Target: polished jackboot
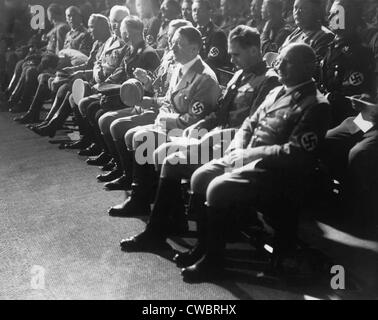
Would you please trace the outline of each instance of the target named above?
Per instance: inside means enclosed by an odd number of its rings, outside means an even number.
[[[225,211],[210,207],[207,207],[207,224],[204,248],[205,246],[205,252],[198,262],[189,267],[182,269],[182,274],[184,282],[195,283],[216,280],[221,277],[223,269],[223,259],[225,243],[225,225],[226,227]]]
[[[22,124],[28,124],[35,123],[39,122],[40,114],[42,108],[44,103],[44,101],[48,99],[50,95],[50,91],[47,87],[47,85],[40,85],[27,112],[27,113],[22,116],[14,118],[13,120]],[[56,97],[53,104],[52,109],[57,107],[57,106],[61,105],[64,100],[64,97],[60,98]]]
[[[112,156],[112,160],[110,160],[102,169],[105,167],[109,165],[113,165],[113,167],[110,172],[100,175],[96,178],[101,182],[111,182],[115,180],[120,178],[123,174],[123,171],[117,151],[112,140],[112,136],[110,135],[103,135],[103,140],[107,147],[107,148],[108,153]],[[114,167],[114,163],[116,164]]]
[[[121,241],[121,247],[123,251],[130,252],[152,252],[166,249],[167,247],[166,239],[172,232],[172,230],[180,227],[180,223],[177,222],[180,218],[174,215],[180,214],[179,212],[175,212],[176,207],[172,200],[181,197],[180,191],[180,183],[181,182],[169,179],[161,178],[160,181],[154,206],[150,216],[150,219],[144,232],[136,236]]]
[[[195,216],[197,225],[197,235],[198,239],[197,243],[193,249],[189,251],[182,253],[178,253],[173,259],[176,264],[179,268],[185,268],[191,266],[201,259],[205,252],[205,247],[207,231],[207,217],[206,208],[205,204],[206,200],[205,196],[193,193],[190,198],[188,216]]]
[[[181,235],[188,230],[188,225],[185,207],[181,192],[181,181],[177,179],[160,178],[159,185],[157,189],[154,203],[147,229],[160,230],[166,237],[172,235]]]
[[[116,141],[114,142],[117,152],[118,162],[118,166],[122,167],[122,174],[119,178],[104,185],[104,188],[109,191],[117,191],[130,190],[132,182],[132,176],[134,153],[128,150],[124,142],[125,141]]]
[[[151,199],[154,193],[154,186],[156,182],[156,173],[153,165],[140,165],[135,162],[134,165],[134,182],[132,186],[132,191],[130,197],[120,206],[113,207],[109,211],[110,216],[126,217],[143,216],[150,216],[150,207]]]
[[[97,157],[89,158],[86,162],[88,165],[93,166],[103,166],[107,164],[112,158],[111,157],[108,153],[104,152],[101,152]]]
[[[71,108],[67,100],[65,100],[59,110],[52,119],[46,126],[33,129],[32,130],[38,134],[42,136],[49,136],[51,139],[55,136],[57,131],[62,128],[63,125],[67,119],[71,112]]]

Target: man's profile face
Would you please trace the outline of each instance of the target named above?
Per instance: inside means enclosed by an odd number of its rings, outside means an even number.
[[[192,57],[193,51],[193,45],[191,45],[187,39],[178,32],[176,32],[173,37],[172,40],[172,49],[176,62],[184,64],[188,62],[189,62]]]
[[[98,28],[96,28],[96,20],[92,18],[90,18],[88,22],[88,30],[94,40],[98,40],[98,37],[95,36],[98,36]]]
[[[316,15],[315,11],[317,10],[312,3],[308,0],[296,0],[294,4],[293,13],[294,19],[297,26],[301,29],[305,29],[309,28],[315,24],[316,20]]]
[[[237,68],[242,69],[246,69],[252,65],[256,63],[256,59],[257,57],[251,53],[251,48],[242,48],[238,41],[231,41],[228,45],[228,51],[231,57],[231,61]],[[257,47],[254,49],[258,51]]]
[[[71,28],[77,28],[81,23],[81,18],[79,14],[74,10],[72,9],[70,9],[66,11],[66,20],[67,22]]]
[[[110,21],[112,32],[120,38],[121,36],[121,30],[120,32],[121,24],[123,19],[121,19],[115,15],[114,16],[110,16]]]
[[[122,22],[120,31],[121,33],[121,37],[124,42],[125,43],[129,43],[132,39],[134,33],[133,31],[135,30],[131,30],[124,22],[123,24]]]
[[[202,5],[202,4],[198,2],[194,2],[192,6],[192,13],[193,21],[197,24],[202,26],[206,23],[207,23],[210,18],[210,12],[206,6],[207,5]]]
[[[188,1],[184,1],[181,6],[182,16],[184,19],[189,21],[192,20],[192,8],[189,2]]]
[[[167,1],[163,1],[162,5],[161,5],[160,9],[162,16],[163,20],[171,21],[172,20],[176,18],[175,8],[174,7],[171,3]]]
[[[293,51],[289,48],[284,48],[281,52],[276,61],[275,65],[275,69],[279,77],[279,81],[283,84],[287,86],[293,86],[297,85],[301,83],[301,79],[302,67],[298,62],[295,55],[294,56]]]

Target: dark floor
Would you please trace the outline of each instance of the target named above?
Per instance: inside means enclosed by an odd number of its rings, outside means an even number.
[[[232,262],[230,280],[215,284],[188,285],[182,282],[179,271],[169,259],[150,254],[127,254],[120,251],[118,244],[122,237],[133,235],[144,228],[144,222],[138,219],[114,219],[107,216],[107,208],[122,201],[124,196],[122,192],[108,193],[102,190],[102,185],[97,183],[95,177],[99,172],[98,168],[89,167],[72,151],[61,151],[46,138],[39,137],[21,125],[15,124],[8,113],[0,113],[0,299],[185,299],[309,299],[313,298],[330,299],[361,297],[358,289],[341,292],[333,292],[326,286],[289,287],[278,280],[258,277],[260,265],[253,260],[250,248],[244,245],[234,245],[228,249]],[[36,282],[35,271],[40,275],[42,269],[45,273],[44,288],[40,285],[44,282]],[[378,250],[378,243],[371,242],[370,251]],[[174,247],[182,250],[178,244]]]

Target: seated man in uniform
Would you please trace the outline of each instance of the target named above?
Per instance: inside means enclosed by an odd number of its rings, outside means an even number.
[[[375,62],[373,53],[371,49],[364,46],[361,39],[357,33],[358,28],[362,26],[361,11],[360,6],[356,0],[336,0],[330,10],[330,26],[336,37],[329,47],[322,65],[322,79],[321,84],[323,91],[329,93],[328,98],[332,107],[332,121],[331,126],[335,127],[339,125],[347,118],[356,115],[356,111],[352,107],[351,102],[344,96],[351,96],[366,93],[375,96],[376,92],[375,79]],[[340,23],[340,12],[342,12],[343,18],[343,23]]]
[[[322,158],[330,170],[332,180],[336,179],[340,182],[341,190],[340,217],[345,227],[353,227],[352,232],[356,232],[364,238],[367,238],[373,235],[377,241],[378,237],[377,193],[378,183],[378,171],[377,167],[378,159],[378,108],[377,99],[367,94],[352,97],[352,102],[357,112],[360,112],[358,116],[349,118],[337,127],[328,132],[322,154]]]
[[[292,34],[288,36],[281,48],[285,48],[288,44],[295,43],[305,43],[311,46],[315,51],[319,62],[323,59],[327,51],[329,45],[334,38],[333,33],[328,29],[322,25],[324,18],[324,14],[322,6],[322,0],[296,0],[294,4],[293,13],[294,19],[297,27]]]
[[[147,44],[144,37],[144,26],[142,21],[138,17],[130,16],[124,19],[121,24],[122,36],[128,47],[126,54],[121,64],[108,79],[105,80],[104,84],[123,84],[125,81],[134,77],[134,71],[138,68],[144,69],[152,73],[160,65],[160,60],[155,49]],[[87,117],[95,135],[96,143],[101,147],[103,152],[97,157],[88,159],[87,164],[97,166],[106,165],[111,159],[111,153],[101,134],[99,126],[99,120],[101,116],[110,111],[114,111],[123,109],[127,109],[130,116],[133,115],[141,114],[143,111],[133,106],[127,106],[123,105],[120,96],[120,86],[116,86],[116,88],[108,91],[101,96],[100,100],[94,101],[88,106],[87,113]]]
[[[129,10],[124,6],[120,6],[116,5],[110,9],[109,19],[111,27],[112,35],[105,43],[100,57],[95,63],[92,74],[89,80],[89,85],[100,85],[114,73],[121,63],[126,53],[126,45],[121,36],[121,24],[124,18],[130,15]],[[74,149],[82,149],[80,155],[87,156],[92,156],[100,154],[100,148],[93,142],[95,142],[91,128],[88,122],[85,118],[86,112],[86,108],[94,101],[98,100],[100,95],[96,94],[84,98],[80,104],[83,112],[80,111],[78,106],[75,102],[72,94],[69,99],[70,105],[74,113],[76,121],[78,122],[81,133],[81,139],[73,143],[62,146],[63,148]]]
[[[47,53],[58,54],[61,49],[62,51],[64,44],[66,35],[70,28],[67,24],[64,9],[57,4],[51,4],[47,10],[47,17],[49,21],[53,26],[51,30],[46,34],[42,35],[42,43],[46,45],[41,48],[33,48],[29,54],[23,59],[17,62],[13,72],[13,76],[12,76],[6,91],[8,98],[16,88],[22,74],[23,68],[29,60],[29,64],[32,60],[36,59],[36,63],[41,58],[42,54]]]
[[[128,149],[135,152],[132,167],[126,169],[129,175],[132,171],[133,177],[132,194],[124,206],[129,207],[140,205],[140,199],[148,202],[153,195],[153,187],[157,177],[155,173],[153,155],[149,151],[146,161],[142,161],[139,146],[144,144],[151,152],[162,144],[170,140],[169,135],[181,136],[183,130],[207,116],[216,108],[221,92],[215,73],[211,69],[201,58],[199,54],[203,44],[200,32],[195,27],[183,27],[177,30],[172,40],[175,59],[178,64],[172,77],[169,89],[165,97],[154,98],[150,99],[145,97],[142,103],[143,107],[149,109],[154,108],[160,110],[154,124],[129,130],[125,138]],[[139,212],[143,215],[150,213],[146,212]]]
[[[38,65],[34,63],[23,68],[22,76],[21,77],[9,100],[12,112],[18,112],[28,110],[32,102],[38,87],[38,81],[45,81],[59,68],[72,65],[70,59],[66,54],[63,58],[60,55],[65,53],[61,51],[59,56],[51,53],[47,53],[43,55]],[[93,40],[87,29],[84,26],[80,10],[76,6],[71,6],[66,11],[66,19],[71,29],[66,35],[65,41],[63,49],[73,50],[78,51],[82,54],[88,56],[91,50],[93,44]],[[39,77],[37,76],[44,74],[44,76]]]
[[[314,52],[307,44],[293,44],[286,47],[280,54],[277,70],[282,86],[271,91],[254,115],[246,119],[223,158],[208,163],[194,173],[191,180],[191,186],[193,193],[190,206],[198,216],[199,241],[192,251],[175,256],[177,265],[185,267],[182,271],[185,281],[206,281],[218,276],[222,268],[223,255],[227,234],[227,221],[231,219],[230,214],[236,214],[238,205],[249,205],[259,210],[264,209],[264,218],[269,219],[276,232],[274,251],[275,257],[281,257],[291,253],[295,248],[297,231],[298,207],[307,173],[312,171],[317,162],[316,157],[319,145],[323,140],[329,125],[329,104],[323,95],[318,91],[312,78],[316,67],[316,57]],[[145,231],[139,235],[121,242],[122,249],[126,251],[147,251],[151,249],[166,248],[166,240],[169,229],[169,216],[160,210],[161,215],[157,218],[151,217]]]
[[[164,0],[161,5],[160,9],[161,15],[161,25],[157,37],[154,42],[154,46],[158,51],[161,57],[168,46],[168,36],[167,34],[169,26],[170,21],[180,18],[181,12],[181,8],[179,2],[175,0]]]
[[[229,57],[227,51],[227,37],[225,33],[217,27],[214,24],[211,19],[211,5],[209,0],[194,0],[192,7],[192,11],[194,26],[201,32],[203,41],[203,47],[200,54],[206,63],[216,72],[216,68],[225,68],[230,67]]]
[[[188,137],[181,137],[171,142],[164,144],[155,151],[155,166],[164,163],[157,193],[156,202],[160,204],[154,209],[169,210],[173,205],[177,210],[172,210],[178,217],[180,212],[184,212],[184,205],[181,200],[180,189],[181,178],[190,178],[192,173],[202,165],[211,160],[214,147],[212,141],[216,144],[229,134],[228,142],[231,142],[231,137],[249,115],[253,114],[269,92],[275,87],[279,85],[277,78],[267,74],[267,68],[262,59],[260,43],[260,34],[250,27],[244,26],[239,26],[230,33],[229,40],[229,52],[236,67],[240,69],[229,83],[225,92],[219,104],[219,108],[203,119],[186,129]],[[110,211],[112,216],[132,216],[137,213],[122,207],[118,210],[114,208]],[[199,161],[197,165],[191,164],[189,159],[195,155],[199,156],[200,150],[207,153],[208,157],[203,154],[204,162]],[[144,211],[149,210],[146,201],[141,201],[137,207],[145,207]],[[174,203],[168,200],[174,194],[177,201]],[[202,129],[205,133],[201,140],[198,134]],[[222,145],[225,151],[229,145]],[[175,153],[178,149],[183,151]],[[221,143],[227,144],[226,140]],[[165,205],[161,206],[162,200]]]
[[[89,28],[88,29],[94,41],[92,49],[86,62],[77,66],[67,67],[62,70],[64,76],[61,82],[55,83],[55,75],[46,81],[41,79],[39,82],[38,88],[28,112],[22,116],[14,118],[14,121],[24,124],[39,123],[40,113],[44,103],[49,96],[55,100],[47,118],[43,121],[48,123],[57,112],[66,96],[71,89],[74,79],[83,77],[88,74],[93,67],[95,62],[100,55],[104,43],[110,36],[110,27],[109,20],[105,16],[92,14],[90,17],[88,23]],[[70,109],[69,103],[68,108]],[[43,77],[44,75],[39,76]]]
[[[263,56],[269,52],[277,52],[291,32],[292,31],[286,24],[283,18],[282,13],[282,4],[281,0],[264,0],[262,7],[262,17],[265,22],[263,30],[261,33],[262,50]]]
[[[129,130],[138,126],[151,124],[155,121],[158,110],[143,110],[138,114],[130,115],[130,110],[124,109],[119,111],[107,112],[99,119],[99,126],[104,140],[113,158],[114,166],[112,171],[103,175],[98,176],[98,180],[102,182],[109,182],[104,186],[108,190],[124,190],[131,186],[130,175],[126,173],[127,163],[131,161],[130,154],[126,147],[124,137]],[[170,22],[168,33],[170,45],[164,56],[158,69],[153,74],[147,70],[136,68],[133,75],[143,84],[145,95],[157,97],[161,97],[166,95],[172,75],[176,65],[172,50],[172,38],[177,29],[184,26],[191,26],[190,22],[178,19]]]
[[[42,136],[48,136],[53,137],[65,122],[72,110],[70,104],[69,100],[71,93],[74,80],[79,79],[88,80],[92,78],[94,65],[101,57],[105,43],[111,34],[109,20],[104,16],[96,14],[92,14],[89,19],[88,23],[89,29],[94,41],[93,47],[88,59],[85,63],[74,67],[68,67],[63,70],[68,75],[55,85],[55,80],[50,84],[57,87],[54,101],[50,111],[43,123],[37,126],[29,126],[33,131]],[[18,120],[20,123],[34,122],[38,121],[40,110],[44,101],[44,95],[48,93],[48,88],[40,84],[35,98],[27,114]]]

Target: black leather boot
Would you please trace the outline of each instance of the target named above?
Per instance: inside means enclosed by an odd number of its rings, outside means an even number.
[[[77,145],[73,145],[69,148],[67,149],[81,149],[78,153],[79,156],[84,156],[91,157],[98,156],[101,152],[101,148],[95,143],[90,144],[90,145],[85,148],[84,149],[81,143]],[[87,140],[85,141],[90,141],[88,140]]]
[[[27,113],[22,116],[14,118],[13,120],[20,123],[21,124],[30,124],[39,122],[40,114],[44,101],[49,97],[50,93],[50,92],[47,87],[39,86],[36,94],[34,97],[29,109],[28,109]],[[56,98],[54,101],[52,108],[55,108],[58,103],[61,104],[63,101],[63,99]]]
[[[146,193],[150,191],[145,186],[141,185],[133,184],[132,187],[132,191],[130,196],[125,202],[120,205],[112,207],[108,212],[110,216],[115,217],[129,217],[146,216],[150,216],[150,205],[148,201],[146,201]]]
[[[107,191],[127,191],[131,189],[132,187],[132,179],[127,175],[124,174],[120,176],[120,177],[112,181],[107,183],[104,185],[104,189]],[[122,170],[121,173],[122,174]]]
[[[110,208],[109,215],[114,216],[122,216],[126,217],[135,216],[150,216],[150,200],[155,189],[153,187],[155,183],[156,175],[153,165],[140,165],[135,162],[134,165],[134,182],[132,186],[132,192],[130,197],[119,207]]]
[[[180,186],[181,187],[180,180],[169,179],[165,178],[160,178],[159,185],[157,189],[154,203],[147,229],[158,230],[166,237],[170,235],[179,235],[187,231],[188,227],[187,218],[186,218],[184,202],[183,203]]]
[[[116,163],[114,159],[113,159],[109,161],[105,166],[101,167],[101,171],[108,172],[113,171],[115,168],[117,164]]]
[[[88,165],[93,166],[103,166],[109,162],[112,159],[110,155],[104,152],[101,153],[101,154],[96,157],[90,158],[86,161]]]
[[[225,211],[210,207],[207,207],[207,222],[205,250],[205,254],[200,259],[197,263],[189,267],[182,269],[182,275],[185,282],[193,283],[217,280],[222,276],[223,266],[223,256],[225,244],[225,225],[226,227]]]
[[[56,134],[56,132],[58,128],[54,124],[50,124],[50,122],[48,125],[41,127],[33,127],[31,130],[39,135],[43,137],[48,137],[53,138]]]
[[[111,171],[107,173],[97,176],[97,180],[100,182],[106,183],[107,182],[111,182],[121,177],[122,175],[122,169],[118,166],[116,165],[114,169]]]
[[[193,193],[190,198],[188,216],[196,216],[198,240],[196,246],[192,250],[182,253],[178,253],[173,259],[176,264],[179,268],[185,268],[190,266],[196,263],[204,255],[205,251],[205,247],[207,230],[207,217],[206,208],[205,204],[206,200],[205,196]]]
[[[30,124],[37,123],[40,121],[39,116],[39,112],[34,111],[29,109],[29,111],[25,114],[24,115],[19,117],[15,117],[13,120],[21,124]]]

